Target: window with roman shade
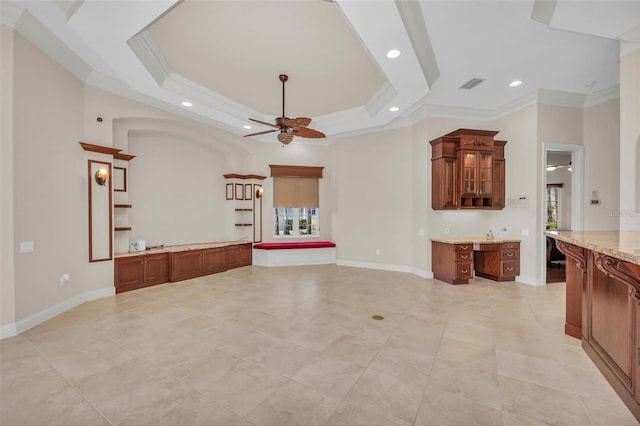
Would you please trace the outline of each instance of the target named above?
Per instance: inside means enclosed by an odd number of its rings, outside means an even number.
[[[299,237],[311,237],[319,235],[319,180],[322,176],[323,167],[305,166],[270,165],[273,182],[274,224],[274,237],[294,238]]]

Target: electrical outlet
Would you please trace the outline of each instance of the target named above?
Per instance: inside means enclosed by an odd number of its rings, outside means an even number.
[[[378,249],[376,249],[375,252],[376,255],[380,255],[380,250]]]
[[[505,234],[509,233],[507,232],[507,228],[505,226],[502,230],[503,234],[507,235]]]
[[[444,230],[445,235],[447,235],[451,232],[450,231],[449,227],[445,227]]]
[[[64,273],[61,277],[59,281],[59,283],[61,287],[66,286],[68,283],[70,279],[70,274],[66,273]]]

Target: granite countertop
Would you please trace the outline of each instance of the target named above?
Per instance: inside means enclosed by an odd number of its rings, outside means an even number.
[[[640,231],[546,231],[545,235],[555,239],[579,246],[590,250],[609,255],[609,256],[635,264],[640,265]]]
[[[485,236],[486,237],[461,237],[439,238],[431,238],[432,241],[437,242],[449,244],[496,244],[501,243],[520,242],[520,240],[515,239],[511,239],[497,238],[489,239]]]
[[[228,241],[226,242],[221,242],[201,243],[167,246],[160,248],[155,248],[137,252],[131,252],[117,253],[113,256],[116,258],[128,257],[144,255],[176,252],[215,248],[241,244],[251,244],[251,241]]]

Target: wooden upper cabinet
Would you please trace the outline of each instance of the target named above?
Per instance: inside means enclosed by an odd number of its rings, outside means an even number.
[[[432,206],[433,210],[452,209],[504,209],[504,194],[505,172],[504,146],[507,141],[495,141],[494,137],[498,132],[494,131],[467,129],[459,129],[431,141],[432,151]]]

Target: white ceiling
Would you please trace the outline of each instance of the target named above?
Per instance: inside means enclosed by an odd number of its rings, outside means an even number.
[[[313,117],[312,127],[332,136],[410,121],[423,109],[490,113],[516,104],[544,90],[565,92],[584,97],[617,85],[620,38],[637,42],[640,35],[640,1],[544,0],[462,1],[325,0],[253,1],[136,0],[122,1],[94,0],[2,1],[2,23],[12,26],[88,83],[242,135],[249,117],[270,121],[282,114],[280,73],[288,74],[286,115]],[[472,90],[458,88],[472,78],[487,79]],[[391,61],[384,56],[391,47],[403,51],[399,58]],[[507,87],[514,78],[524,81],[518,88]],[[184,99],[194,103],[190,109],[179,105]],[[389,112],[391,106],[399,106],[399,112]],[[276,139],[271,135],[260,137],[265,140]],[[256,125],[252,131],[265,130]]]

